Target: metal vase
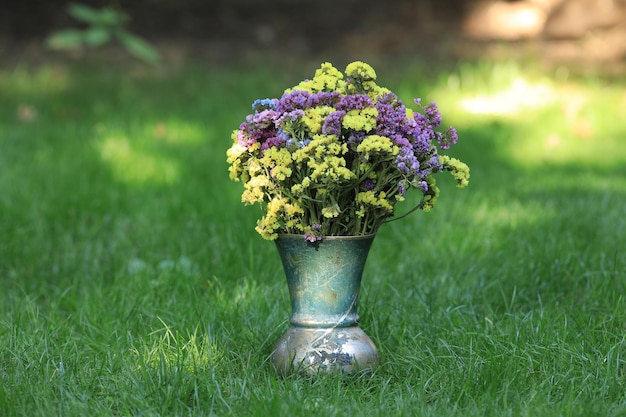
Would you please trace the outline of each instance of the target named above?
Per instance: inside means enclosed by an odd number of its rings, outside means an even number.
[[[302,235],[282,234],[275,240],[282,262],[287,280],[292,308],[289,330],[281,337],[272,353],[272,361],[279,374],[285,376],[295,373],[307,374],[328,373],[340,373],[353,374],[361,372],[369,372],[379,364],[379,356],[376,346],[358,325],[357,307],[362,274],[369,250],[375,235],[326,237],[315,243],[307,242]]]

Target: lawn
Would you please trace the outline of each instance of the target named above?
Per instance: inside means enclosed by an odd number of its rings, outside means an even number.
[[[274,344],[287,327],[290,310],[287,290],[276,248],[253,231],[259,209],[240,204],[241,184],[229,181],[224,153],[231,143],[230,134],[245,117],[254,98],[279,96],[284,88],[312,75],[316,65],[213,67],[190,64],[179,69],[114,68],[86,63],[6,64],[0,68],[0,407],[3,416],[173,416],[246,415],[385,416],[626,416],[626,80],[576,74],[564,67],[544,70],[508,62],[465,62],[435,71],[411,62],[378,67],[379,83],[396,91],[407,104],[415,96],[438,103],[446,123],[457,127],[461,141],[449,152],[471,165],[470,187],[458,191],[450,178],[439,182],[442,190],[437,208],[383,226],[375,241],[365,270],[359,313],[362,327],[379,347],[383,363],[371,376],[278,379],[268,360]]]

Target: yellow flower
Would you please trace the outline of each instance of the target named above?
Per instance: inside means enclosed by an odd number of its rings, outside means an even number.
[[[248,168],[248,173],[252,176],[258,175],[262,170],[262,168],[258,158],[252,158],[248,161],[247,170]]]
[[[450,157],[446,155],[440,155],[439,159],[445,170],[449,170],[457,182],[457,188],[464,188],[469,184],[470,172],[469,168],[466,164],[455,158]]]
[[[265,216],[257,221],[257,225],[255,229],[264,239],[268,240],[272,240],[276,239],[279,235],[275,232],[280,229],[280,224],[277,220],[269,218]]]
[[[384,209],[385,211],[392,212],[393,208],[392,204],[385,198],[387,193],[381,192],[377,195],[372,191],[365,191],[357,194],[356,199],[357,203],[362,203],[373,207],[380,208]]]
[[[295,150],[291,156],[293,161],[299,164],[309,157],[307,147],[303,148],[302,148]]]
[[[270,167],[275,165],[279,166],[290,167],[292,160],[291,153],[285,148],[280,148],[270,147],[266,149],[261,160],[261,164],[267,167]]]
[[[234,143],[227,151],[227,161],[228,163],[232,163],[241,157],[247,150],[247,148],[237,143]]]
[[[293,184],[290,190],[292,194],[297,197],[298,196],[302,195],[304,192],[304,186],[303,188],[302,184]]]
[[[313,135],[321,133],[322,127],[325,120],[327,116],[335,111],[335,109],[331,107],[327,106],[319,106],[317,107],[309,108],[305,110],[305,115],[302,120],[308,128]]]
[[[242,169],[241,165],[239,161],[233,161],[229,167],[229,178],[234,181],[238,181],[240,180],[240,176],[242,173]]]
[[[344,158],[340,157],[327,157],[329,169],[328,167],[327,175],[333,180],[342,179],[349,180],[355,178],[356,174],[346,167],[346,162]]]
[[[292,175],[292,170],[289,168],[281,166],[276,166],[270,170],[272,177],[279,181],[284,181]]]
[[[352,130],[368,132],[372,130],[376,127],[376,117],[378,116],[378,112],[376,108],[369,107],[361,110],[355,109],[348,111],[342,120],[342,126],[347,129],[352,129]]]
[[[327,218],[333,218],[339,216],[340,212],[339,207],[336,205],[322,208],[322,215]]]
[[[340,71],[333,67],[330,63],[327,62],[322,64],[320,68],[316,70],[315,75],[312,80],[306,80],[301,82],[293,88],[285,90],[286,94],[292,91],[307,91],[311,93],[323,92],[343,91],[346,84],[343,79],[343,75]]]
[[[376,80],[376,74],[373,68],[369,65],[360,61],[356,61],[351,63],[346,67],[345,72],[346,76],[353,78],[360,78],[366,80]]]
[[[304,214],[304,210],[296,203],[292,204],[287,202],[284,206],[284,210],[287,217],[291,218],[299,214]]]
[[[394,145],[390,139],[386,137],[377,135],[370,135],[365,138],[357,147],[357,152],[363,154],[366,160],[370,158],[370,152],[381,153],[381,152],[388,153],[394,156],[398,154],[399,150],[398,146]]]
[[[269,178],[263,175],[260,175],[253,177],[244,185],[245,189],[242,195],[242,201],[247,205],[252,204],[256,202],[262,202],[264,199],[265,189],[271,186],[271,182]]]

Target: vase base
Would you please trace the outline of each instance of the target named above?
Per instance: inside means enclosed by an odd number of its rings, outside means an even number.
[[[273,363],[280,375],[287,376],[296,373],[308,375],[314,375],[320,373],[339,373],[346,374],[369,373],[379,364],[379,355],[376,347],[369,337],[357,326],[326,328],[309,328],[292,326],[281,338],[277,343],[271,357]]]

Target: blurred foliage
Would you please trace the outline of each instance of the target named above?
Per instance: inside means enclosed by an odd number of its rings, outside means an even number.
[[[84,47],[95,48],[102,46],[112,41],[116,40],[133,56],[147,63],[154,64],[160,61],[160,54],[155,48],[142,38],[132,34],[124,28],[129,20],[129,15],[109,7],[95,9],[82,4],[73,3],[68,5],[67,11],[73,18],[88,26],[84,29],[65,29],[54,32],[46,39],[46,44],[50,49],[69,50],[80,49]]]

